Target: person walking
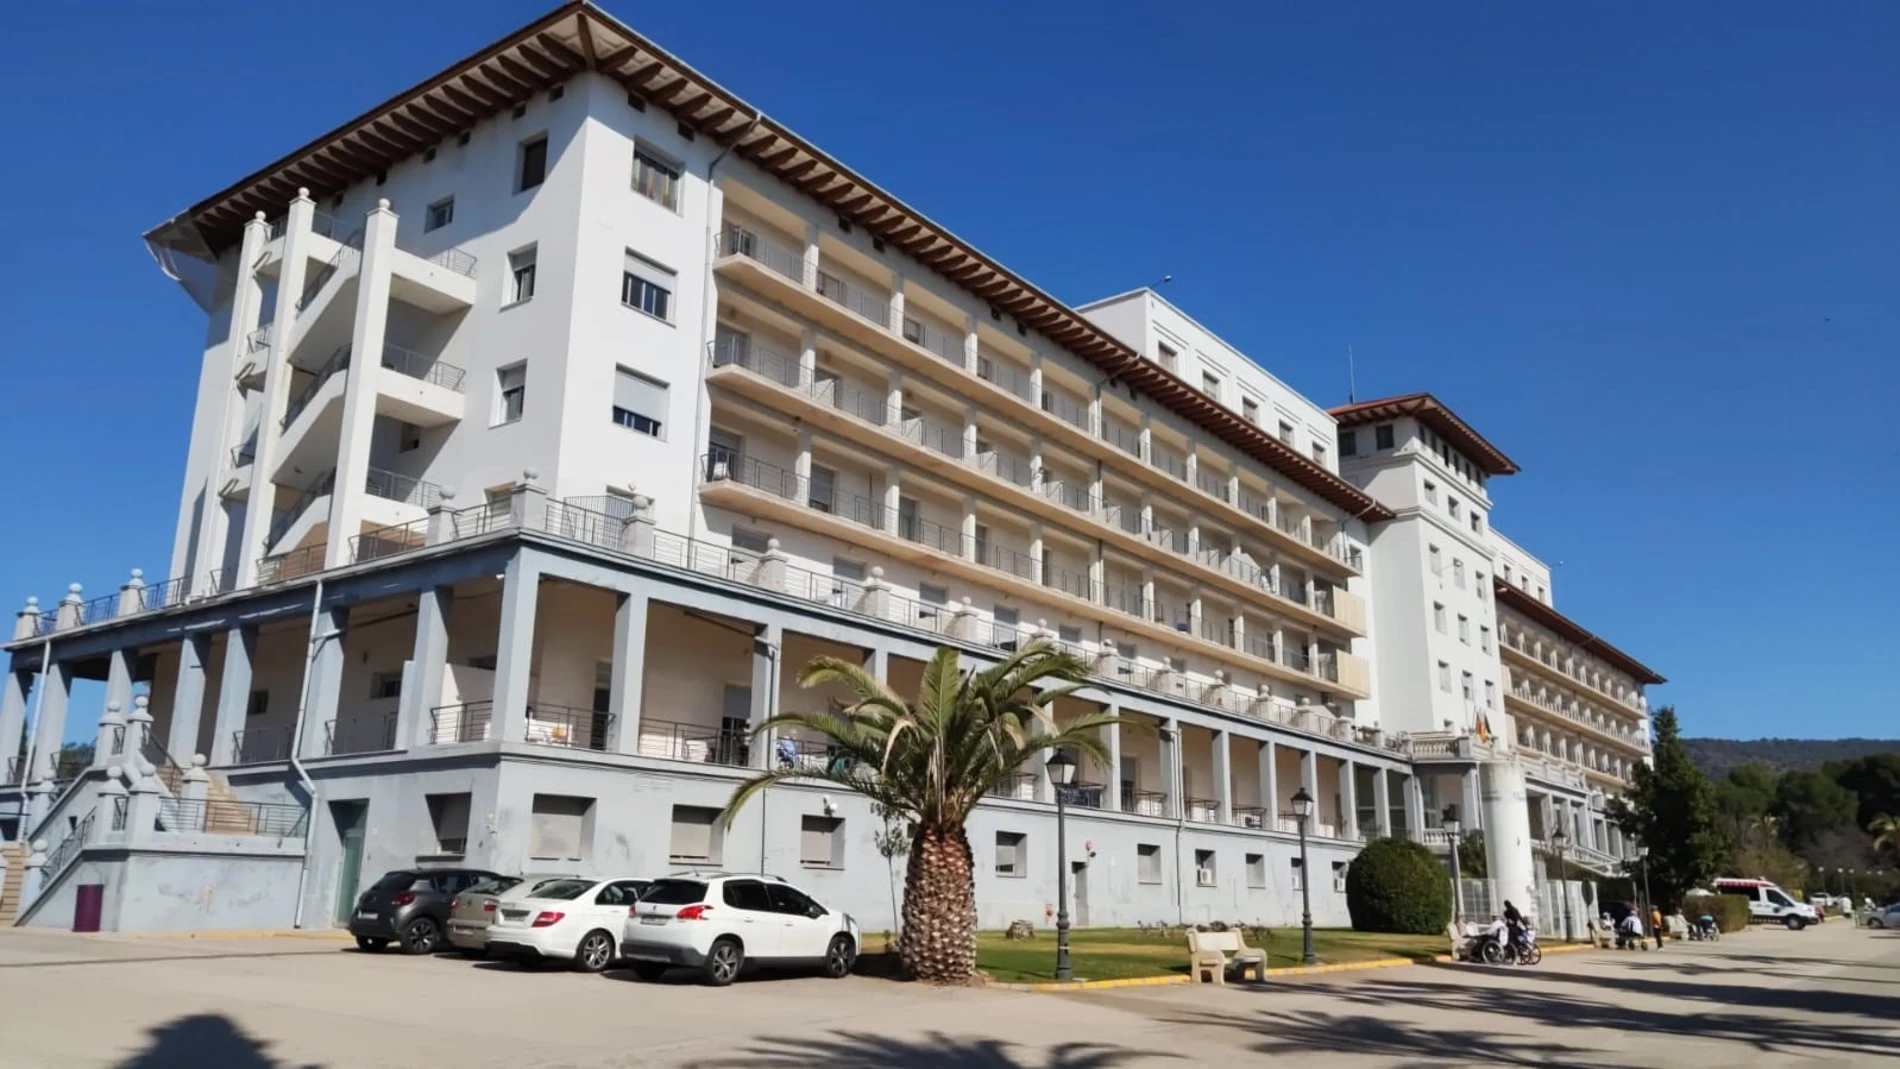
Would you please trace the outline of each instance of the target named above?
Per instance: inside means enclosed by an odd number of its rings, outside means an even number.
[[[1650,917],[1651,929],[1657,949],[1662,949],[1663,943],[1664,919],[1659,906],[1652,904]]]

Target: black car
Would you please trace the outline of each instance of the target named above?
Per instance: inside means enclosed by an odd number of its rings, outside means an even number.
[[[498,874],[480,869],[421,869],[391,871],[360,895],[348,927],[360,949],[373,952],[382,950],[393,940],[408,954],[425,954],[434,951],[443,940],[454,895],[478,881],[495,878]]]

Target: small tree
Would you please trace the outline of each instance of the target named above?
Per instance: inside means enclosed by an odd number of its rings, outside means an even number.
[[[881,802],[875,802],[872,808],[882,822],[882,827],[873,834],[874,846],[887,863],[888,877],[892,907],[892,915],[901,939],[901,914],[898,906],[894,858],[900,855],[908,855],[911,838],[908,823],[902,812]]]
[[[1461,879],[1485,879],[1488,875],[1488,864],[1485,838],[1482,830],[1472,830],[1461,835],[1458,851]]]
[[[1611,800],[1606,809],[1613,823],[1648,849],[1647,874],[1653,897],[1660,903],[1675,903],[1683,892],[1711,878],[1731,858],[1732,846],[1722,829],[1714,787],[1693,762],[1680,737],[1678,722],[1673,707],[1663,707],[1656,712],[1653,764],[1638,764],[1633,767],[1631,786],[1626,795]],[[1635,863],[1631,863],[1630,872],[1639,871]]]
[[[1425,934],[1442,933],[1452,916],[1451,890],[1443,866],[1425,845],[1405,839],[1387,838],[1371,841],[1349,865],[1346,878],[1346,897],[1353,928],[1358,931]]]

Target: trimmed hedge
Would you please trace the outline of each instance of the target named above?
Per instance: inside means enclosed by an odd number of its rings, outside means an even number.
[[[1425,845],[1406,839],[1382,838],[1370,842],[1348,866],[1346,877],[1346,898],[1353,928],[1358,931],[1413,934],[1442,934],[1452,917],[1452,893],[1446,869]]]
[[[1727,933],[1745,929],[1751,921],[1748,899],[1740,895],[1720,894],[1716,895],[1693,895],[1684,899],[1681,908],[1683,914],[1692,922],[1704,912],[1714,916],[1719,931]]]

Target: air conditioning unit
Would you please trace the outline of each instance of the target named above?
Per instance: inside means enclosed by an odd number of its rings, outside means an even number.
[[[1201,887],[1214,887],[1216,884],[1215,874],[1214,870],[1207,868],[1199,868],[1197,871],[1197,885]]]

